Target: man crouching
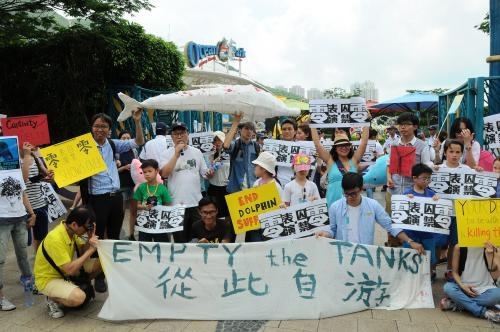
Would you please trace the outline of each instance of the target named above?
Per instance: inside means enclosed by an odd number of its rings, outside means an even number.
[[[68,214],[67,219],[50,231],[39,247],[36,256],[34,268],[35,283],[39,291],[45,295],[48,309],[48,313],[51,318],[62,318],[64,314],[59,305],[67,307],[79,307],[89,302],[94,295],[91,284],[81,288],[69,279],[87,274],[90,281],[103,270],[98,259],[90,257],[97,250],[98,238],[95,234],[95,215],[85,207],[77,207]]]

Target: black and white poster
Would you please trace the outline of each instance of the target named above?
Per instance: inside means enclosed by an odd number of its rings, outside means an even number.
[[[142,232],[154,234],[178,232],[183,230],[183,223],[185,207],[176,205],[174,206],[156,206],[149,210],[138,210],[137,219],[135,229]]]
[[[209,154],[212,152],[213,148],[213,144],[214,136],[212,132],[200,132],[198,133],[193,133],[189,134],[189,145],[190,145],[198,149],[205,155]]]
[[[172,141],[171,135],[166,135],[167,149],[174,146],[173,139]]]
[[[328,210],[326,204],[326,199],[303,203],[291,206],[285,209],[281,209],[259,215],[259,219],[261,226],[261,231],[265,241],[282,239],[299,238],[313,234],[317,231],[325,229],[329,229],[329,225]]]
[[[475,170],[453,169],[441,169],[443,170],[434,171],[431,177],[431,181],[428,186],[442,198],[495,198],[498,179],[498,174],[491,172],[476,172]]]
[[[67,211],[63,203],[55,191],[50,183],[45,182],[41,182],[40,188],[45,199],[48,205],[48,211],[49,223],[50,223],[65,215]]]
[[[309,104],[310,120],[310,127],[317,128],[350,127],[365,127],[369,126],[369,113],[366,107],[365,99],[360,97],[354,97],[347,99],[331,99],[311,100]]]
[[[377,160],[376,145],[376,141],[374,140],[369,140],[366,147],[365,151],[360,162],[361,165],[371,165],[375,164],[376,158]],[[361,143],[361,141],[351,141],[352,147],[353,145],[353,150],[356,151],[359,147]]]
[[[436,201],[431,198],[418,197],[410,198],[405,195],[393,195],[391,199],[391,206],[392,212],[391,216],[393,228],[427,232],[444,234],[448,236],[453,208],[453,201],[446,199],[440,199]]]
[[[484,143],[490,148],[500,148],[500,114],[496,114],[494,115],[488,116],[484,118]]]
[[[313,168],[315,164],[315,158],[316,152],[313,141],[289,141],[270,139],[265,139],[264,141],[263,150],[268,152],[276,156],[278,166],[292,167],[292,160],[294,156],[299,153],[303,153],[311,157],[311,164]]]

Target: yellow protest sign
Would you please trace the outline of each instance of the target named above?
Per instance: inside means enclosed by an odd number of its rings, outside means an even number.
[[[500,199],[472,199],[464,200],[458,199],[454,201],[457,221],[458,241],[459,245],[463,247],[483,247],[485,242],[490,242],[495,245],[500,245]]]
[[[64,187],[87,177],[94,175],[107,169],[106,165],[91,134],[88,133],[42,149],[40,151],[46,163],[48,169],[54,171],[54,179],[59,187]]]
[[[275,183],[271,182],[264,185],[248,189],[227,195],[225,197],[231,217],[235,233],[238,234],[251,230],[259,229],[260,227],[258,216],[260,214],[278,209],[281,202],[280,196]]]

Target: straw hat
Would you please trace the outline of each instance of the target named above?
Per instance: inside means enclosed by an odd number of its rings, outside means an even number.
[[[334,140],[333,146],[349,144],[351,144],[347,135],[343,134],[336,134]]]

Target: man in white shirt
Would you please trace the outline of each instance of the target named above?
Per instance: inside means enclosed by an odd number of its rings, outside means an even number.
[[[161,160],[165,156],[165,152],[171,145],[169,145],[166,137],[168,129],[167,125],[162,122],[157,122],[155,130],[156,134],[155,138],[148,141],[144,146],[139,156],[140,159],[144,160],[149,159],[153,159],[157,161],[159,165],[167,164],[168,160]]]
[[[383,150],[384,149],[386,154],[389,153],[391,146],[395,144],[395,142],[399,139],[399,135],[396,134],[397,130],[397,129],[393,124],[386,129],[388,135],[385,142],[383,146]]]
[[[214,172],[207,167],[204,157],[200,150],[188,145],[189,138],[187,127],[183,122],[173,123],[171,135],[174,145],[164,152],[161,158],[168,162],[160,164],[161,170],[161,176],[167,179],[168,188],[171,194],[174,205],[183,205],[185,209],[183,232],[178,232],[174,233],[174,238],[175,242],[185,243],[191,241],[191,228],[193,223],[201,218],[198,212],[198,202],[202,198],[200,181],[200,177],[209,178],[213,176]]]

